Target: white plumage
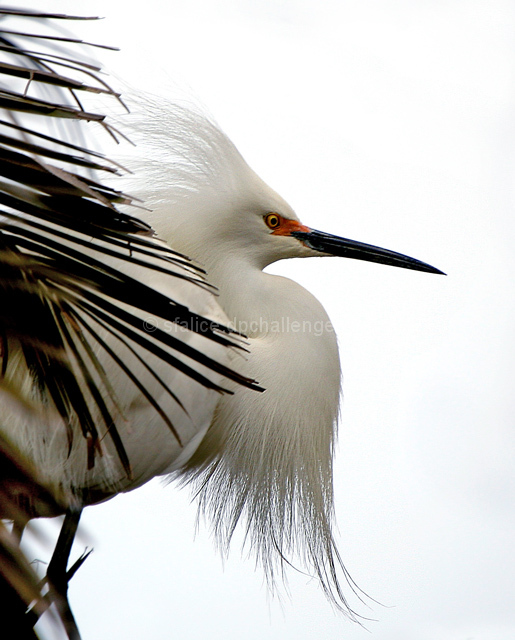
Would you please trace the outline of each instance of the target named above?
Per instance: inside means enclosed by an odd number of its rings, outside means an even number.
[[[140,317],[149,335],[155,323],[171,335],[190,342],[208,356],[259,382],[265,391],[246,388],[195,365],[197,369],[232,393],[227,395],[208,389],[138,347],[128,348],[93,320],[91,324],[113,352],[99,346],[96,352],[114,392],[105,399],[111,403],[116,425],[132,468],[132,477],[126,474],[106,428],[100,435],[93,467],[78,424],[71,424],[73,440],[62,421],[50,412],[37,428],[12,416],[5,419],[11,435],[36,462],[46,480],[69,491],[80,506],[135,488],[155,476],[167,474],[193,485],[202,509],[209,514],[221,545],[228,545],[238,520],[243,519],[246,533],[269,579],[273,579],[274,568],[285,559],[299,556],[309,572],[317,576],[328,597],[351,615],[337,577],[346,574],[334,544],[331,526],[333,511],[332,462],[340,393],[340,368],[336,336],[324,308],[308,291],[289,279],[264,273],[265,266],[284,258],[343,255],[425,271],[438,272],[426,264],[386,250],[317,232],[301,224],[292,209],[250,169],[234,146],[210,120],[195,109],[171,105],[157,105],[149,100],[144,103],[145,122],[136,128],[136,143],[140,134],[146,142],[136,168],[146,208],[140,216],[155,229],[160,240],[201,264],[217,291],[109,258],[108,262],[210,320],[227,324],[245,335],[245,351],[224,348],[190,332],[168,320]],[[126,376],[117,359],[134,372],[159,406],[160,412]],[[13,377],[26,376],[22,360]],[[92,240],[86,252],[95,256],[95,244]],[[174,434],[162,413],[173,423]]]
[[[233,396],[223,396],[218,401],[208,433],[184,469],[175,474],[193,482],[202,507],[208,512],[222,541],[227,544],[238,519],[243,515],[253,545],[271,578],[274,563],[281,558],[300,552],[331,594],[337,583],[333,577],[335,554],[331,529],[332,507],[332,458],[340,391],[340,366],[335,332],[324,309],[310,293],[292,280],[262,272],[267,265],[282,258],[314,256],[318,253],[292,237],[272,235],[263,218],[272,211],[289,220],[299,221],[292,209],[250,169],[229,139],[203,114],[174,104],[163,107],[147,102],[144,111],[151,114],[142,138],[156,141],[151,160],[145,157],[144,171],[152,188],[143,195],[151,211],[144,217],[171,246],[197,260],[207,270],[209,281],[218,288],[217,301],[233,327],[247,335],[249,352],[245,359],[234,353],[233,364],[242,373],[257,380],[266,390],[260,394],[232,383]],[[165,137],[152,136],[152,129],[167,130]]]

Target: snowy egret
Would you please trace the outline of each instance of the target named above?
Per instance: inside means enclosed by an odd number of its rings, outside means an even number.
[[[152,186],[143,192],[151,210],[144,217],[169,244],[202,263],[218,292],[216,303],[230,324],[247,335],[249,354],[245,360],[235,353],[230,363],[247,377],[255,379],[266,389],[262,394],[231,382],[233,394],[220,397],[209,421],[209,425],[195,452],[174,475],[193,484],[202,508],[209,513],[221,542],[227,545],[238,520],[244,515],[250,540],[270,578],[275,561],[298,552],[318,578],[332,602],[345,602],[336,577],[337,554],[331,531],[332,497],[332,458],[341,383],[338,349],[334,330],[324,308],[308,291],[292,280],[262,271],[274,261],[290,258],[342,256],[431,273],[443,273],[421,261],[385,249],[316,231],[301,223],[291,207],[250,169],[233,144],[219,128],[198,110],[146,100],[143,110],[149,117],[142,126],[144,139],[156,141],[149,156],[142,161],[145,183]],[[152,133],[158,130],[167,134],[157,137]]]
[[[139,171],[149,189],[142,193],[149,210],[141,212],[141,221],[122,217],[120,224],[133,224],[130,246],[119,241],[114,250],[104,233],[92,234],[90,225],[63,233],[60,220],[48,220],[45,227],[31,218],[41,214],[25,206],[18,230],[4,224],[7,234],[25,233],[17,246],[32,256],[34,228],[38,234],[38,251],[44,253],[45,278],[58,253],[62,271],[79,267],[75,279],[65,273],[35,293],[46,301],[61,296],[50,314],[58,329],[60,353],[45,370],[38,357],[27,358],[34,336],[11,343],[5,372],[5,389],[12,390],[2,415],[4,432],[36,465],[46,485],[64,490],[75,511],[73,529],[80,508],[132,489],[158,475],[168,475],[193,485],[202,509],[210,514],[220,542],[227,545],[239,520],[244,519],[247,535],[270,580],[279,562],[299,554],[334,604],[350,611],[339,583],[338,568],[346,575],[332,536],[332,461],[340,392],[340,365],[334,329],[322,305],[298,283],[262,271],[270,264],[280,259],[322,256],[347,257],[432,273],[442,273],[426,263],[395,252],[317,231],[301,223],[290,206],[251,170],[232,143],[212,121],[195,109],[146,101],[144,138],[158,141]],[[33,516],[53,514],[56,505],[18,482],[13,488]],[[137,246],[137,234],[153,228],[158,235]],[[173,272],[161,266],[162,254],[173,264]],[[40,204],[39,196],[24,197],[32,207]],[[72,363],[59,370],[60,361],[72,354]],[[88,198],[99,190],[89,184]],[[180,352],[172,358],[164,347]],[[197,265],[207,272],[206,283]],[[58,369],[59,384],[51,378]],[[11,272],[16,263],[5,261]]]

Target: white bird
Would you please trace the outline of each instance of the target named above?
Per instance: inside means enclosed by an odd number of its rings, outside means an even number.
[[[145,200],[151,211],[143,215],[168,245],[200,262],[217,292],[203,289],[188,281],[178,286],[176,278],[126,264],[124,272],[138,278],[151,277],[153,287],[216,322],[228,324],[246,335],[246,357],[213,344],[211,355],[262,385],[263,393],[231,381],[223,386],[233,394],[221,394],[191,381],[168,364],[155,362],[153,366],[180,401],[180,405],[143,367],[143,363],[98,326],[103,338],[147,386],[174,426],[175,435],[136,384],[129,384],[117,361],[99,348],[99,355],[120,409],[115,423],[132,470],[128,476],[107,437],[109,430],[100,431],[101,455],[88,464],[87,440],[81,437],[78,423],[73,423],[71,454],[67,428],[55,417],[34,427],[34,423],[4,416],[8,434],[35,460],[46,481],[68,489],[82,507],[138,486],[157,475],[171,474],[193,484],[202,508],[208,512],[223,543],[228,543],[238,519],[244,517],[249,537],[270,577],[275,563],[298,552],[335,602],[342,599],[335,571],[339,562],[331,531],[332,501],[332,462],[341,382],[337,340],[327,313],[314,296],[293,280],[263,272],[264,267],[280,259],[321,256],[343,256],[436,273],[429,265],[394,252],[315,231],[301,223],[289,205],[255,175],[226,136],[204,116],[171,104],[161,109],[149,102],[145,108],[153,127],[160,129],[159,146],[145,162],[144,179],[152,188]],[[187,333],[170,322],[165,331],[174,336]],[[12,375],[28,376],[22,364]],[[145,320],[151,332],[158,319]],[[94,256],[93,243],[86,252]]]
[[[21,411],[19,398],[3,406],[2,430],[36,466],[45,484],[58,489],[78,509],[135,488],[154,477],[169,474],[193,486],[201,508],[209,514],[219,540],[227,546],[237,523],[243,519],[246,533],[270,580],[281,561],[300,555],[308,571],[317,576],[329,599],[349,612],[337,571],[346,576],[332,534],[333,493],[332,466],[341,384],[338,348],[334,329],[322,305],[297,282],[262,271],[270,264],[280,259],[325,256],[348,257],[433,273],[442,273],[427,264],[398,253],[316,231],[300,222],[291,207],[251,170],[232,143],[212,121],[196,109],[147,101],[143,104],[146,121],[137,131],[153,147],[136,171],[145,185],[140,191],[148,209],[139,216],[155,230],[157,238],[147,240],[147,266],[127,259],[131,252],[119,246],[114,255],[106,255],[107,240],[77,231],[61,240],[68,257],[75,251],[97,274],[102,287],[87,282],[76,297],[72,297],[74,283],[64,280],[59,289],[70,294],[70,309],[77,314],[72,321],[64,312],[61,329],[81,322],[80,332],[66,343],[66,353],[75,352],[72,369],[84,395],[94,434],[84,432],[84,419],[71,411],[67,421],[56,401],[40,403],[33,411]],[[19,346],[11,355],[5,383],[33,407],[38,397],[31,371]],[[209,286],[188,262],[174,254],[173,275],[159,270],[159,251],[166,255],[166,246],[192,259],[206,271]],[[16,487],[34,515],[50,515],[55,508],[32,492]],[[135,310],[149,287],[166,301],[152,317]],[[111,308],[104,284],[113,274],[121,273],[118,312]],[[178,339],[183,347],[175,363],[163,357],[165,347],[176,348]],[[238,332],[229,348],[220,328],[223,324]],[[190,322],[210,322],[210,336],[199,334]],[[207,361],[199,363],[191,359],[190,347],[205,354]],[[141,326],[132,326],[123,314],[135,313]],[[148,342],[142,344],[136,336],[144,334]],[[182,314],[186,306],[196,315]],[[204,377],[193,380],[192,370]],[[227,379],[229,370],[239,374]]]

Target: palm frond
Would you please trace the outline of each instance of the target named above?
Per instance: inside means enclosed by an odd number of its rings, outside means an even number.
[[[99,350],[120,368],[129,382],[136,386],[166,422],[166,416],[152,393],[120,359],[110,341],[115,340],[142,360],[146,352],[174,367],[199,384],[223,393],[225,388],[206,374],[206,370],[258,390],[256,382],[239,374],[158,327],[151,335],[143,328],[141,319],[149,316],[178,323],[222,347],[244,349],[241,337],[228,327],[210,321],[150,287],[139,273],[157,273],[209,290],[203,271],[186,258],[155,238],[152,228],[136,217],[120,210],[118,205],[132,203],[131,197],[106,184],[101,176],[114,176],[124,169],[85,142],[85,125],[100,127],[118,142],[120,135],[101,112],[83,107],[84,96],[96,95],[124,106],[120,96],[101,76],[101,69],[83,51],[94,46],[67,35],[54,35],[50,24],[64,20],[93,19],[0,7],[0,295],[0,353],[3,384],[11,383],[12,354],[21,351],[35,392],[42,402],[52,404],[66,426],[77,420],[88,443],[88,466],[93,466],[98,449],[98,415],[113,443],[128,476],[131,467],[114,423],[112,407],[116,407],[116,397],[97,355]],[[145,366],[179,407],[182,401],[150,365]],[[8,28],[2,24],[21,17],[27,25],[25,29]],[[67,426],[71,446],[74,432]],[[172,423],[169,427],[180,439]],[[102,338],[100,328],[110,339]]]
[[[0,403],[37,424],[42,410],[51,407],[65,428],[70,452],[78,430],[85,440],[88,469],[102,453],[101,440],[108,436],[127,477],[131,478],[131,464],[115,421],[124,414],[106,371],[105,362],[119,371],[163,421],[180,444],[182,438],[155,394],[155,385],[185,413],[187,408],[155,363],[163,363],[203,387],[224,393],[224,378],[258,390],[257,382],[241,375],[167,330],[145,331],[144,318],[176,323],[220,348],[245,350],[243,338],[230,328],[203,317],[146,283],[159,276],[213,293],[202,269],[157,239],[149,225],[118,207],[133,204],[133,198],[107,184],[105,179],[122,174],[126,169],[89,144],[91,126],[116,143],[125,137],[110,124],[102,110],[86,106],[91,96],[125,107],[120,95],[107,83],[98,64],[86,53],[93,47],[114,48],[88,43],[53,29],[58,22],[96,19],[0,6]],[[44,587],[17,544],[18,535],[31,517],[63,513],[74,499],[64,486],[50,484],[5,435],[0,422],[0,518],[12,520],[12,529],[0,521],[0,594],[5,634],[16,628],[17,637],[38,638],[32,627],[49,606]],[[124,360],[122,353],[129,353],[147,375],[137,375]]]

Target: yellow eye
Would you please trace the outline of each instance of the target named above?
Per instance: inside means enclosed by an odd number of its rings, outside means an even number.
[[[265,222],[270,229],[275,229],[279,227],[281,223],[281,219],[279,215],[274,213],[269,213],[269,214],[265,216]]]

